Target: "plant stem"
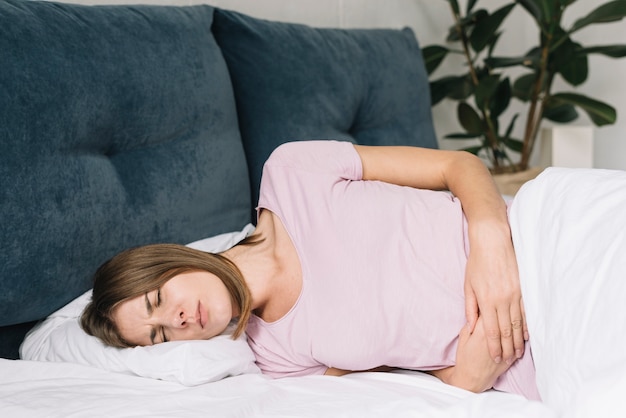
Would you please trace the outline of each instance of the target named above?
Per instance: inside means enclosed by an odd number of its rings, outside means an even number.
[[[561,27],[561,22],[565,6],[562,6],[553,18],[547,31],[541,27],[543,44],[541,52],[541,62],[539,75],[535,83],[532,96],[523,143],[523,147],[519,165],[520,170],[527,170],[531,154],[535,144],[543,117],[545,106],[550,97],[551,88],[554,78],[554,74],[548,71],[549,56],[569,37],[563,35],[555,41],[554,36],[558,33],[557,29]],[[539,100],[539,107],[537,110],[537,103]]]
[[[465,57],[469,67],[470,75],[472,79],[474,85],[478,85],[478,78],[476,73],[468,46],[468,40],[464,30],[463,29],[460,17],[455,11],[451,4],[450,6],[455,22],[455,27],[459,36],[461,40],[461,44],[463,49],[463,53]]]
[[[461,17],[455,11],[451,4],[450,6],[455,22],[455,27],[459,36],[463,50],[464,55],[468,65],[470,76],[475,87],[479,86],[479,79],[474,65],[474,61],[471,56],[468,39],[461,23]],[[497,134],[486,109],[480,107],[480,111],[487,126],[487,130],[485,134],[487,140],[491,144],[490,148],[492,152],[493,171],[500,171],[500,164],[497,152],[498,147],[497,138]]]
[[[547,33],[545,39],[544,44],[541,50],[541,63],[539,73],[534,85],[529,108],[523,140],[523,145],[519,165],[519,170],[527,170],[531,154],[542,119],[544,105],[547,95],[542,98],[538,110],[537,107],[544,85],[547,90],[551,84],[552,80],[548,80],[544,83],[544,77],[546,77],[549,54],[550,46],[553,34]]]

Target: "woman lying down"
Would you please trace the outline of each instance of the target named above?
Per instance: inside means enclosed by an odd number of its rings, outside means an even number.
[[[224,253],[212,254],[177,245],[159,244],[126,250],[102,265],[95,275],[93,298],[80,319],[84,330],[112,346],[125,347],[177,340],[208,339],[221,333],[233,319],[237,319],[235,337],[245,332],[261,371],[274,377],[320,374],[337,375],[366,370],[408,369],[429,372],[446,383],[478,393],[493,388],[539,400],[549,389],[539,392],[531,347],[535,323],[529,327],[526,317],[545,315],[534,295],[526,295],[526,288],[539,292],[532,283],[526,287],[519,253],[516,259],[506,205],[481,161],[468,153],[405,147],[369,147],[331,141],[286,143],[273,152],[264,167],[258,206],[258,221],[255,233]],[[610,342],[608,333],[596,337],[595,345],[602,348]],[[573,346],[567,340],[553,343],[565,351]],[[564,305],[564,317],[581,307]],[[545,318],[536,318],[538,333],[546,332],[540,325]],[[527,226],[529,236],[538,233]],[[593,358],[604,359],[600,351]]]

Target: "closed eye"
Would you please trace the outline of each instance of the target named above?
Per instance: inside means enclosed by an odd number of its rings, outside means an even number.
[[[158,288],[156,294],[156,298],[155,307],[160,307],[162,303],[161,292],[161,290],[162,289]],[[160,327],[161,342],[167,342],[169,341],[165,333],[165,329],[164,327]]]
[[[161,306],[162,302],[161,294],[161,290],[159,287],[156,292],[156,296],[155,307],[157,308]],[[167,342],[168,340],[165,334],[165,328],[160,326],[160,330],[161,342]]]

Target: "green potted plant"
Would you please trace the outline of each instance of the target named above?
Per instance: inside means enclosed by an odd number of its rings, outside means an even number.
[[[476,145],[464,149],[481,157],[486,161],[493,173],[514,172],[527,169],[543,118],[560,123],[568,123],[577,118],[579,110],[585,111],[596,126],[612,124],[616,121],[616,110],[611,106],[596,99],[573,92],[553,92],[554,80],[559,77],[572,86],[580,86],[588,77],[588,55],[601,54],[614,58],[625,57],[626,44],[583,46],[573,38],[578,31],[590,25],[621,20],[626,14],[626,0],[610,1],[596,8],[587,15],[578,19],[569,27],[563,27],[562,18],[566,11],[577,0],[515,0],[492,12],[476,7],[479,0],[468,0],[465,12],[461,11],[457,0],[446,0],[449,4],[455,22],[448,31],[446,46],[432,45],[422,48],[429,77],[449,54],[461,54],[466,64],[461,74],[441,77],[430,81],[433,106],[446,98],[457,101],[457,116],[464,132],[449,134],[446,138],[459,139],[476,139]],[[537,24],[539,44],[523,55],[511,57],[496,54],[496,46],[501,34],[502,24],[516,6],[521,6]],[[522,101],[527,107],[523,137],[514,138],[515,126],[520,114],[515,113],[507,123],[500,120],[512,100]],[[516,73],[514,81],[510,74]]]

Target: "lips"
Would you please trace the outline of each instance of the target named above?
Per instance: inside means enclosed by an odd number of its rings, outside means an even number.
[[[200,302],[198,303],[197,316],[198,320],[201,327],[203,329],[206,322],[206,319],[204,310],[202,305]]]

